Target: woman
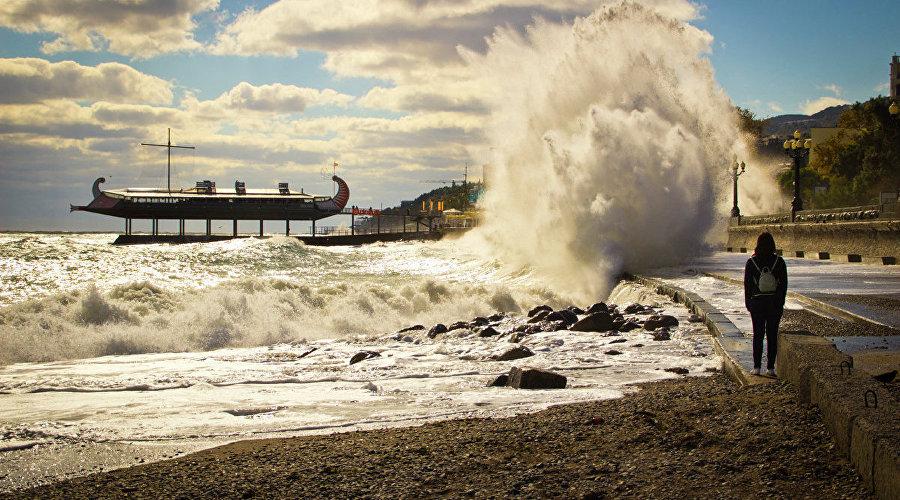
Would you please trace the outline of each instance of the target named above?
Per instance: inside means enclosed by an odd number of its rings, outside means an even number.
[[[759,235],[754,253],[746,263],[744,280],[745,304],[751,316],[753,328],[753,375],[759,375],[761,366],[763,339],[767,341],[767,374],[773,377],[777,350],[777,335],[779,323],[783,312],[788,282],[786,265],[783,259],[777,255],[774,239],[770,233],[764,232]]]

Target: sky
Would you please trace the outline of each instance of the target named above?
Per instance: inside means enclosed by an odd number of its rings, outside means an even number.
[[[617,1],[561,0],[551,3],[532,0],[285,0],[245,2],[223,0],[5,0],[0,3],[0,190],[0,230],[121,230],[122,220],[86,213],[69,213],[68,204],[88,204],[92,180],[105,175],[108,187],[165,186],[166,148],[141,147],[140,142],[165,143],[170,127],[173,143],[197,148],[173,151],[173,184],[188,187],[199,179],[212,179],[225,186],[240,178],[250,187],[272,187],[283,180],[310,193],[333,194],[329,178],[333,163],[351,186],[351,205],[391,206],[443,184],[425,181],[453,179],[478,178],[491,153],[482,129],[490,111],[482,81],[467,65],[465,53],[484,54],[498,29],[524,33],[538,18],[551,23],[569,23]],[[875,0],[841,1],[755,2],[663,0],[640,1],[665,16],[709,32],[709,47],[702,52],[714,68],[717,83],[733,103],[764,117],[790,113],[813,113],[832,105],[850,103],[887,94],[890,57],[900,51],[900,2]]]

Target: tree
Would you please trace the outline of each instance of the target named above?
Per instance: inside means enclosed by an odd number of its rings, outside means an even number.
[[[768,119],[758,119],[753,112],[747,109],[736,107],[736,110],[739,116],[739,124],[742,131],[753,136],[754,145],[762,135],[763,130],[770,120]]]
[[[829,185],[828,192],[813,197],[816,206],[831,207],[877,203],[879,192],[900,190],[900,119],[889,114],[890,99],[880,96],[863,103],[857,102],[841,114],[837,124],[842,130],[837,134],[814,146],[817,158],[807,167]]]

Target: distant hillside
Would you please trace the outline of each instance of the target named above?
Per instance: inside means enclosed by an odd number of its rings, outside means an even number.
[[[842,112],[850,107],[850,105],[843,105],[839,106],[832,106],[812,115],[789,114],[772,117],[763,129],[763,136],[775,135],[779,137],[786,137],[792,135],[795,130],[800,130],[801,133],[808,135],[812,127],[833,127],[837,125],[838,118]]]

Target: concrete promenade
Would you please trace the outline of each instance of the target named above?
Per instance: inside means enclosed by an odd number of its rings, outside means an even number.
[[[870,489],[880,498],[900,499],[900,377],[889,383],[878,381],[872,376],[900,369],[900,336],[868,336],[837,337],[825,332],[782,331],[780,332],[776,373],[796,388],[802,400],[818,406],[839,450],[852,462]],[[720,252],[681,267],[647,271],[631,277],[685,304],[703,318],[713,335],[717,352],[722,356],[726,372],[744,385],[770,382],[775,379],[752,375],[752,326],[743,301],[743,269],[749,254]],[[789,292],[786,309],[802,308],[829,318],[853,322],[863,330],[874,325],[900,329],[900,267],[859,264],[842,264],[787,257]]]

